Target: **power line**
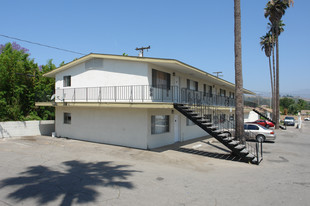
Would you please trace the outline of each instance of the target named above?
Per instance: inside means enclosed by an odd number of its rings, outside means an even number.
[[[39,43],[26,40],[18,38],[5,35],[1,34],[0,35],[1,36],[7,38],[16,40],[28,43],[37,45],[45,47],[54,49],[67,52],[73,53],[81,55],[87,55],[79,52],[77,52],[70,50],[64,49],[56,47],[43,44]]]

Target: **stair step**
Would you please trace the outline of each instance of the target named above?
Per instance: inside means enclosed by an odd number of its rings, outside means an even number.
[[[212,132],[220,134],[220,133],[224,132],[221,130],[215,130]]]
[[[207,123],[203,123],[201,124],[205,126],[209,126],[214,125],[210,122],[205,122]]]
[[[198,122],[202,123],[206,123],[207,121],[204,119],[197,119]]]
[[[251,159],[255,157],[253,154],[250,153],[245,157],[250,158],[251,158]]]
[[[210,127],[206,127],[211,130],[215,130],[218,129],[218,126],[208,126]]]
[[[198,116],[199,114],[195,112],[189,112],[188,114],[192,116]]]
[[[230,145],[238,145],[239,143],[239,141],[236,141],[234,140],[228,143]]]
[[[258,162],[256,157],[252,159],[251,162],[251,163],[256,164],[258,163],[256,162]]]
[[[227,142],[231,141],[235,141],[239,143],[239,141],[233,139],[236,139],[233,137],[226,137],[228,138],[223,138],[223,140]]]
[[[233,148],[236,149],[241,150],[245,148],[245,145],[241,144],[240,144],[235,147]]]
[[[218,135],[218,136],[223,138],[228,137],[229,134],[227,133],[222,133]]]
[[[249,153],[247,149],[245,148],[239,152],[242,154],[248,154]]]

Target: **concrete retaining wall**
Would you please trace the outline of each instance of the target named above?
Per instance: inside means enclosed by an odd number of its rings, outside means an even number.
[[[25,136],[45,135],[49,135],[50,136],[55,130],[55,121],[53,120],[44,120],[40,121],[16,121],[0,122],[0,138],[8,137]]]

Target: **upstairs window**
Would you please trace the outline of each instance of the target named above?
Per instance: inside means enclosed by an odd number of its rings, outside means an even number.
[[[206,92],[207,88],[206,90],[207,87],[206,84],[203,84],[203,96],[205,97],[207,94],[207,90]]]
[[[229,92],[229,97],[233,99],[234,99],[235,96],[233,92]]]
[[[196,81],[192,81],[194,80],[187,79],[187,89],[194,90],[194,91],[198,91],[198,82]]]
[[[71,85],[71,76],[64,76],[63,79],[63,87],[70,87]]]
[[[152,70],[152,86],[156,88],[169,89],[170,89],[170,84],[171,86],[170,80],[171,82],[171,77],[169,73],[163,72],[153,69]]]
[[[93,58],[85,62],[85,69],[89,69],[102,68],[103,66],[103,60],[99,58]]]
[[[226,96],[226,90],[222,89],[220,89],[220,96]]]

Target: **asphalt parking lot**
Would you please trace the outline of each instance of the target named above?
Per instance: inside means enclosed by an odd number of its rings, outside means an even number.
[[[115,146],[41,136],[0,139],[0,205],[91,205],[309,205],[310,199],[310,122],[305,122],[301,129],[290,127],[286,130],[277,131],[277,138],[275,142],[264,143],[264,159],[259,166],[236,161],[226,160],[219,155],[202,155],[184,152],[181,148],[201,150],[211,154],[230,154],[223,146],[213,139],[202,138],[190,143],[161,149],[156,151],[148,151]]]

